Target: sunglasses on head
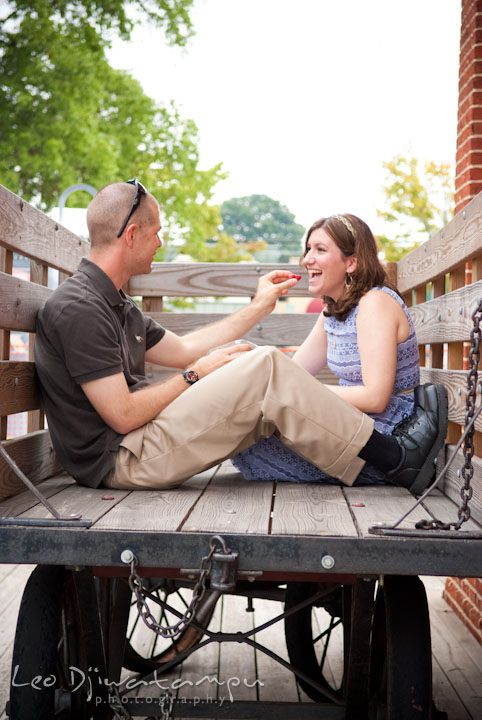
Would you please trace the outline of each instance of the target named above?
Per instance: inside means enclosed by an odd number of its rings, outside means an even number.
[[[135,193],[130,209],[122,226],[120,230],[117,235],[118,239],[122,235],[131,217],[138,206],[139,206],[141,197],[147,194],[145,187],[136,179],[130,179],[127,183],[135,186]]]

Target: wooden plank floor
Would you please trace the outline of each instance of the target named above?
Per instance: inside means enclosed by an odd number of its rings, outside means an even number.
[[[168,686],[176,679],[181,686],[177,691],[178,698],[198,698],[214,704],[227,703],[232,696],[235,700],[249,700],[307,702],[307,698],[299,689],[292,675],[267,656],[246,646],[230,645],[221,646],[212,643],[186,660],[182,667],[174,669],[169,677]],[[434,695],[437,706],[447,712],[450,720],[480,720],[482,705],[482,648],[442,599],[443,578],[428,577],[424,579],[430,606],[433,646]],[[5,720],[4,706],[7,698],[12,647],[17,613],[24,584],[33,567],[27,566],[0,565],[0,720]],[[217,605],[210,627],[224,630],[244,630],[258,626],[282,609],[280,605],[266,600],[254,600],[254,612],[246,612],[246,598],[226,595]],[[259,632],[256,640],[266,645],[283,657],[287,658],[283,632],[279,625]],[[329,656],[328,674],[334,682],[340,683],[342,668],[342,640],[339,634],[332,644],[333,651]],[[139,696],[153,696],[152,687],[139,689]],[[198,682],[207,676],[217,678],[217,682]],[[325,611],[320,610],[320,624]]]
[[[39,486],[57,510],[64,516],[79,513],[93,522],[90,533],[99,530],[122,530],[150,532],[202,532],[274,535],[369,537],[368,527],[381,519],[388,523],[396,521],[415,504],[413,496],[403,488],[387,485],[367,487],[342,487],[320,484],[261,481],[247,481],[228,461],[221,465],[196,475],[177,488],[163,491],[128,491],[97,489],[78,486],[66,473],[46,481]],[[400,524],[400,528],[413,529],[417,521],[432,519],[430,510],[444,519],[457,519],[457,506],[436,489],[423,504],[419,506]],[[0,502],[0,516],[23,518],[49,518],[50,514],[29,490]],[[470,519],[463,529],[481,533],[482,527]]]

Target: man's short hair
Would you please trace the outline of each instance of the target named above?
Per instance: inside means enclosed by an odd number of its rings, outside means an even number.
[[[102,188],[95,196],[90,203],[87,210],[87,223],[92,247],[106,246],[115,241],[118,233],[130,209],[135,193],[135,187],[131,184],[124,182],[110,184]],[[131,217],[128,224],[135,223],[140,227],[154,221],[157,202],[151,194],[147,193],[141,200]]]

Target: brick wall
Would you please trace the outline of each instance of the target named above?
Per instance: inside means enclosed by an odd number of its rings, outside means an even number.
[[[462,0],[462,12],[459,69],[459,93],[456,162],[455,199],[455,212],[457,213],[476,195],[482,190],[482,0]],[[466,578],[447,578],[443,596],[446,601],[482,645],[482,579]],[[466,272],[466,284],[471,283],[471,268],[469,263]]]
[[[470,578],[465,579],[453,578],[448,578],[444,589],[443,596],[448,604],[462,620],[467,627],[482,645],[482,579]]]
[[[482,188],[482,0],[463,0],[459,67],[459,95],[456,164],[455,199],[455,213],[459,212]]]

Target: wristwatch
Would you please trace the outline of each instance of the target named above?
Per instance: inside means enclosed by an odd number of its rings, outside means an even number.
[[[191,385],[198,381],[200,379],[198,374],[195,370],[189,369],[187,370],[186,370],[182,373],[185,380],[189,385]]]

